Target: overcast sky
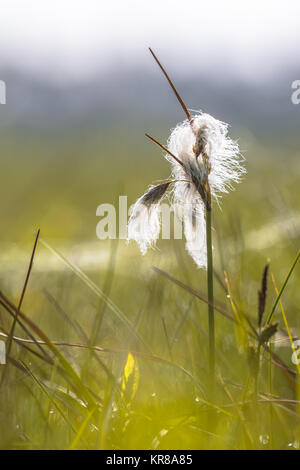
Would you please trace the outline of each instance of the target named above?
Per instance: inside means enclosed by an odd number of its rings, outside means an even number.
[[[182,0],[114,0],[2,0],[0,4],[0,56],[4,65],[11,64],[56,80],[82,79],[108,70],[118,64],[144,63],[152,66],[146,47],[152,46],[163,60],[183,73],[197,69],[207,73],[220,74],[220,81],[227,74],[236,74],[244,80],[251,81],[269,78],[289,64],[296,68],[299,63],[300,0],[259,0]]]

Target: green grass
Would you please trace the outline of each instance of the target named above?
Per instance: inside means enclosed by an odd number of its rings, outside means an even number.
[[[293,337],[299,335],[300,269],[297,263],[277,303],[275,290],[269,277],[264,325],[272,312],[272,322],[278,321],[283,342],[273,341],[272,350],[293,373],[271,362],[267,344],[258,345],[257,337],[249,323],[257,330],[257,297],[263,269],[268,259],[280,293],[299,249],[299,221],[298,160],[289,155],[284,162],[280,157],[280,149],[266,151],[256,147],[251,148],[247,156],[248,176],[236,191],[224,198],[221,211],[214,206],[213,232],[215,277],[214,282],[216,342],[216,381],[214,397],[210,396],[206,291],[206,272],[196,269],[180,241],[160,241],[159,248],[142,257],[134,244],[127,246],[124,241],[97,241],[95,208],[102,202],[114,202],[118,194],[129,194],[130,204],[147,186],[148,182],[168,175],[168,166],[152,146],[138,139],[135,149],[130,138],[117,143],[106,135],[105,147],[100,137],[76,138],[55,143],[53,150],[43,142],[22,146],[23,142],[3,141],[3,169],[7,177],[2,188],[1,219],[6,225],[1,234],[0,273],[0,327],[3,335],[9,333],[24,284],[34,239],[34,231],[40,226],[43,242],[39,243],[14,335],[30,342],[13,341],[9,363],[0,370],[1,375],[5,372],[0,395],[1,448],[28,449],[291,449],[300,447],[299,411],[295,376],[298,368],[291,362],[292,350],[286,326]],[[99,265],[88,262],[99,255]]]

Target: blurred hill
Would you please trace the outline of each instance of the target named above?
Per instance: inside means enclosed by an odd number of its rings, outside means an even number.
[[[104,129],[126,123],[136,127],[160,127],[161,123],[171,128],[182,119],[183,115],[163,76],[156,68],[151,72],[145,68],[129,68],[117,69],[82,83],[56,84],[11,69],[2,71],[0,75],[7,85],[7,105],[0,108],[0,133],[10,128],[37,131],[58,131],[72,129],[77,126],[84,127],[96,126]],[[293,137],[297,136],[300,122],[300,106],[293,105],[291,101],[291,84],[297,77],[297,70],[283,70],[280,76],[274,76],[272,81],[261,82],[249,84],[237,79],[206,76],[173,77],[180,92],[189,108],[194,109],[201,109],[231,124],[235,132],[239,133],[242,127],[258,139],[279,141],[289,146]]]
[[[169,164],[161,157],[162,152],[144,137],[145,130],[165,143],[170,129],[185,117],[166,81],[157,68],[129,67],[115,69],[114,73],[103,73],[89,81],[59,84],[21,73],[12,69],[0,70],[0,77],[7,84],[7,105],[0,105],[0,157],[1,161],[0,214],[3,229],[0,234],[0,243],[32,241],[32,232],[39,226],[47,239],[69,240],[96,239],[96,207],[103,202],[115,203],[119,194],[127,194],[130,206],[150,183],[169,176]],[[300,172],[299,143],[300,108],[291,103],[291,82],[298,78],[295,70],[284,71],[271,82],[247,83],[237,80],[205,76],[175,76],[169,71],[188,107],[201,109],[231,124],[231,136],[238,139],[242,153],[246,156],[248,176],[239,188],[239,198],[233,193],[226,205],[233,212],[241,211],[244,224],[252,230],[263,221],[273,223],[278,210],[273,208],[277,188],[284,191],[290,208],[298,206],[297,190]],[[266,201],[271,201],[269,210],[262,210]]]

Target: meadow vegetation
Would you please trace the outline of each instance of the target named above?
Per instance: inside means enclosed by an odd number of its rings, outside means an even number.
[[[127,194],[131,204],[150,182],[169,176],[169,167],[157,150],[143,138],[143,130],[125,126],[100,132],[84,129],[39,136],[20,131],[17,138],[7,132],[1,140],[1,212],[2,227],[0,238],[0,338],[8,343],[13,321],[17,316],[7,365],[1,365],[0,406],[0,447],[14,449],[294,449],[300,448],[299,405],[299,366],[293,363],[289,332],[293,341],[299,337],[300,269],[296,262],[285,287],[285,282],[298,253],[300,228],[299,199],[299,157],[285,147],[266,145],[246,135],[240,143],[246,158],[247,177],[237,190],[225,197],[221,209],[214,208],[213,230],[216,339],[216,384],[214,394],[210,393],[208,381],[208,336],[205,271],[197,269],[185,251],[183,241],[159,241],[158,248],[141,257],[137,246],[116,240],[96,240],[96,207],[103,202],[114,203],[120,194]],[[262,289],[262,274],[267,263],[269,267],[265,307],[259,328],[258,291]],[[41,231],[22,306],[18,307],[38,227]],[[167,136],[166,123],[152,134]],[[100,254],[99,263],[89,265],[89,260]],[[272,318],[273,330],[268,330],[267,322],[272,311]]]

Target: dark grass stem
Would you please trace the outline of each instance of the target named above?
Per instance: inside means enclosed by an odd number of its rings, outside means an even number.
[[[277,306],[286,287],[291,275],[292,274],[297,263],[300,257],[300,250],[299,250],[291,267],[281,288],[278,294],[274,303],[271,311],[267,319],[266,324],[269,324],[272,318],[274,313]]]
[[[7,347],[7,356],[9,356],[11,350],[12,340],[14,333],[14,331],[18,317],[20,311],[22,306],[23,301],[27,287],[31,272],[33,266],[33,262],[36,250],[38,240],[40,232],[40,230],[38,230],[36,235],[34,244],[29,264],[26,276],[21,295],[15,316],[14,316],[12,324],[9,335]]]
[[[208,313],[209,335],[209,358],[210,380],[210,385],[212,392],[214,388],[215,376],[215,336],[214,313],[214,308],[213,303],[214,303],[213,280],[213,265],[212,242],[212,215],[211,204],[206,210],[206,232],[207,254],[207,281],[208,303]]]
[[[29,264],[25,280],[17,309],[14,316],[7,340],[6,359],[8,361],[10,356],[12,344],[13,340],[14,332],[22,305],[26,290],[30,276],[32,268],[38,240],[40,232],[40,230],[38,230],[36,235],[34,244]],[[3,383],[5,376],[5,372],[4,372],[1,378],[1,384]],[[6,368],[3,370],[6,371]]]

